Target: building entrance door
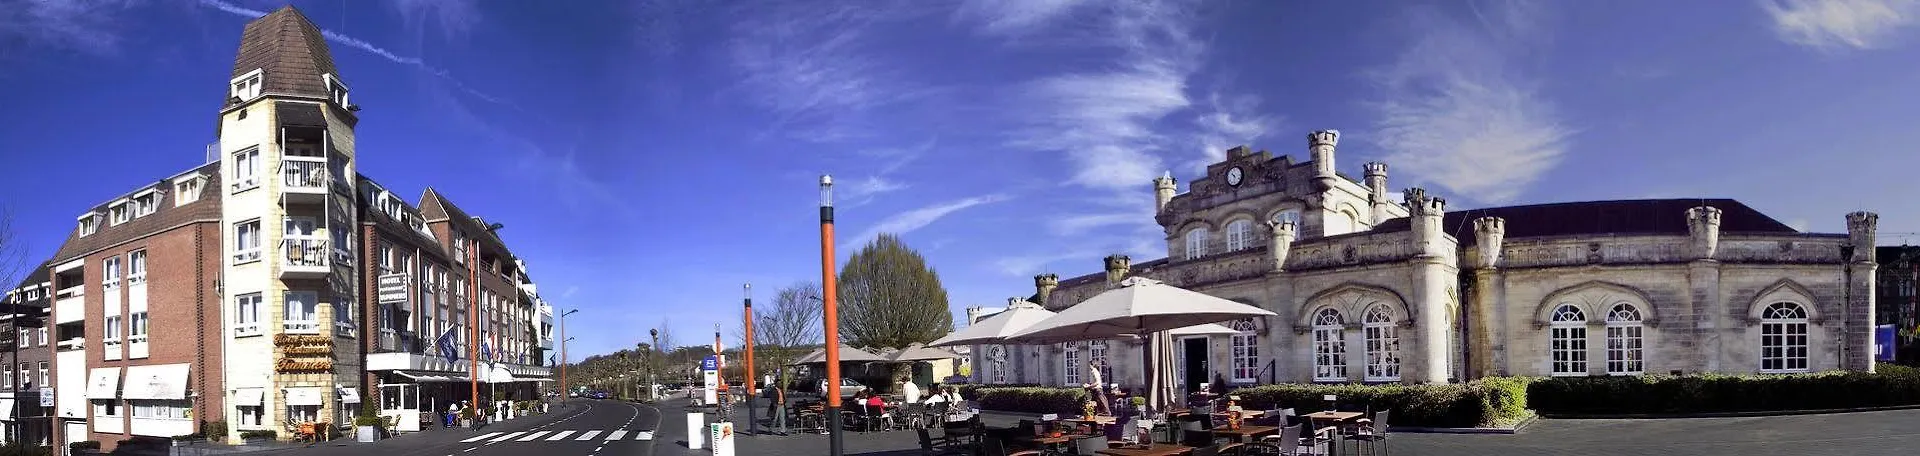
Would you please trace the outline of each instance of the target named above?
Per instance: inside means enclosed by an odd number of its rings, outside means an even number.
[[[1190,393],[1198,390],[1201,383],[1207,382],[1209,350],[1208,338],[1202,337],[1194,337],[1181,340],[1183,362],[1181,367],[1183,372],[1182,385],[1185,391]]]
[[[421,430],[421,414],[419,396],[419,384],[380,384],[381,417],[392,417],[396,422],[398,430],[404,432],[415,432]],[[436,413],[427,416],[438,416]]]

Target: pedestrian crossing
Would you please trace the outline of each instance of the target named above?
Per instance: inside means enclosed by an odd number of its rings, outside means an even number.
[[[653,439],[653,430],[628,430],[624,429],[606,430],[593,429],[589,430],[529,431],[511,432],[491,432],[474,436],[460,441],[464,443],[484,443],[488,444],[508,442],[559,441],[649,441]]]

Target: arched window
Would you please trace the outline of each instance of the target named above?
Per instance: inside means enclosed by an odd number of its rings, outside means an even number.
[[[1197,228],[1188,232],[1186,236],[1186,259],[1196,259],[1207,255],[1207,247],[1209,235],[1208,231],[1204,228]]]
[[[1314,318],[1313,330],[1314,350],[1314,380],[1339,382],[1348,380],[1345,356],[1344,331],[1344,321],[1339,312],[1331,307],[1319,311]]]
[[[1400,356],[1398,340],[1398,328],[1392,315],[1385,306],[1374,306],[1365,316],[1363,322],[1367,358],[1364,380],[1370,382],[1391,382],[1400,380]]]
[[[1577,307],[1569,304],[1564,304],[1556,308],[1550,321],[1550,340],[1551,374],[1557,376],[1581,376],[1588,375],[1587,353],[1587,319],[1583,311]]]
[[[1228,251],[1240,251],[1251,247],[1254,234],[1252,220],[1242,219],[1231,222],[1227,226],[1227,247]]]
[[[988,383],[995,384],[1004,384],[1008,382],[1007,375],[1007,366],[1008,358],[1007,347],[1003,345],[992,345],[988,350],[986,358],[989,376]]]
[[[1087,368],[1081,361],[1080,344],[1076,341],[1063,344],[1064,353],[1063,358],[1063,384],[1067,386],[1076,386],[1084,383],[1082,372]]]
[[[1103,382],[1112,383],[1114,380],[1112,369],[1112,365],[1109,359],[1107,342],[1103,340],[1097,340],[1093,341],[1089,341],[1089,361],[1095,364]]]
[[[1762,313],[1761,328],[1761,373],[1774,373],[1805,372],[1809,370],[1808,348],[1809,334],[1808,312],[1801,305],[1791,302],[1777,302],[1769,305]]]
[[[1295,223],[1296,227],[1300,225],[1301,221],[1301,214],[1299,210],[1291,209],[1275,213],[1271,219],[1275,222],[1290,222]]]
[[[1634,306],[1626,303],[1619,303],[1612,307],[1606,318],[1607,373],[1611,375],[1638,375],[1644,373],[1643,329],[1641,312]]]
[[[1259,335],[1257,326],[1252,319],[1248,318],[1225,323],[1239,333],[1230,336],[1231,350],[1230,357],[1231,375],[1229,380],[1236,384],[1257,382],[1261,366],[1259,344]]]

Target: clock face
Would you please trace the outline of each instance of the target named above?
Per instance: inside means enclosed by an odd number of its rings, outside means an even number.
[[[1228,170],[1226,174],[1226,180],[1229,185],[1237,186],[1242,182],[1243,174],[1243,170],[1237,166]]]

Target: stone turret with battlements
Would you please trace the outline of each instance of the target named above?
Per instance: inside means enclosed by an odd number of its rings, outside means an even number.
[[[1309,150],[1310,159],[1313,163],[1315,181],[1320,183],[1323,190],[1331,188],[1338,179],[1335,152],[1340,136],[1340,131],[1328,129],[1314,131],[1308,134]]]

